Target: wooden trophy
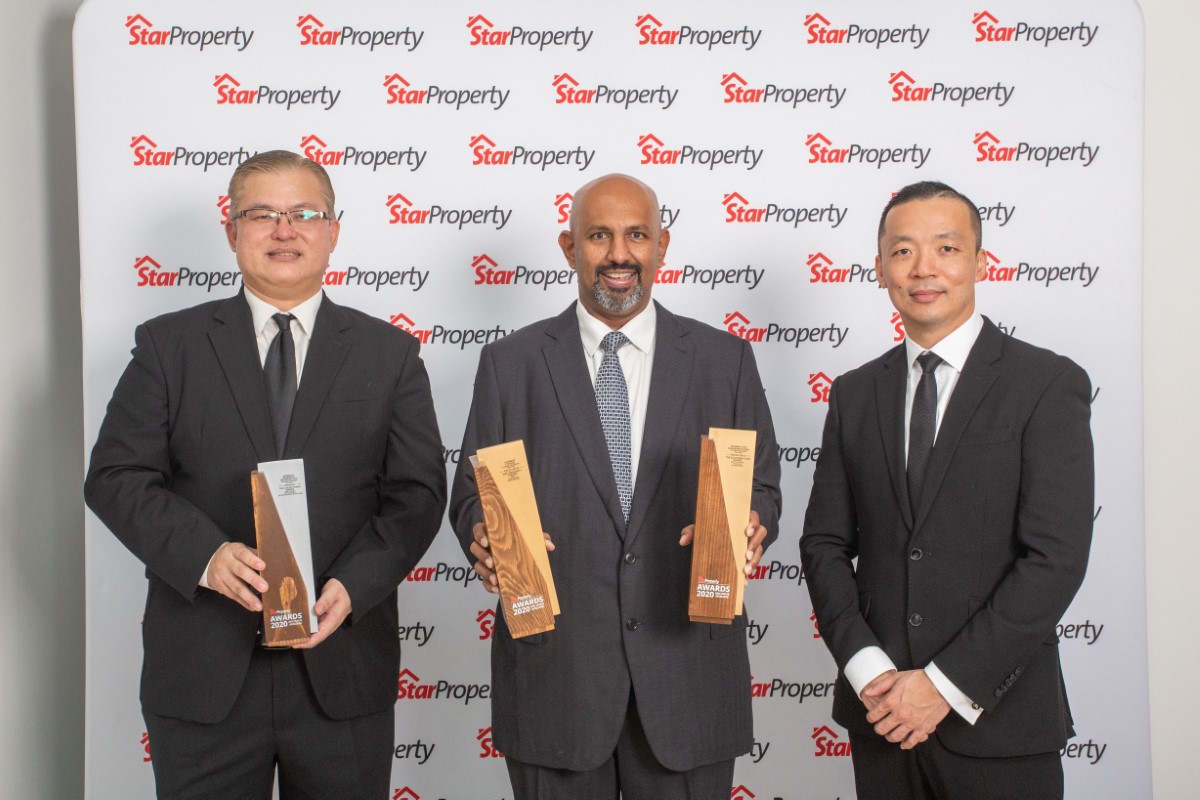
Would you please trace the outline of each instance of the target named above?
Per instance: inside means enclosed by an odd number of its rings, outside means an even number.
[[[745,532],[748,524],[753,486],[756,431],[710,428],[708,436],[702,437],[694,533],[689,604],[689,618],[694,622],[730,624],[734,617],[742,613],[747,543]]]
[[[307,535],[307,508],[302,487],[302,477],[296,478],[294,471],[282,476],[282,486],[273,486],[266,471],[254,471],[251,477],[258,554],[267,565],[261,574],[268,584],[268,590],[262,594],[263,646],[270,648],[284,648],[306,642],[316,629],[309,598],[309,583],[305,577],[305,571],[298,562],[288,531],[276,499],[286,502],[298,500],[304,507],[303,546],[310,547]],[[272,465],[260,464],[260,469]],[[297,480],[301,488],[296,490]],[[303,561],[311,562],[310,556]]]
[[[504,617],[511,635],[516,638],[552,630],[559,607],[523,443],[519,440],[479,450],[471,459],[499,589]]]

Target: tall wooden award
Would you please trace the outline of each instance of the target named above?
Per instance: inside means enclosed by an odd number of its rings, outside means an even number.
[[[708,436],[702,436],[693,545],[689,607],[689,618],[695,622],[730,624],[742,611],[746,577],[745,572],[747,541],[745,533],[748,524],[753,486],[756,431],[710,428]]]
[[[559,608],[523,441],[518,440],[479,450],[471,457],[492,559],[494,564],[504,617],[511,635],[518,638],[553,629]]]
[[[311,548],[302,459],[259,463],[259,470],[251,473],[251,479],[258,553],[267,567],[260,573],[269,586],[262,596],[263,646],[271,648],[284,648],[303,643],[319,628],[313,612],[309,589],[313,586]]]

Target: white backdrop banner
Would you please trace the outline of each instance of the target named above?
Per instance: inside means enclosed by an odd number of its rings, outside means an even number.
[[[747,591],[756,745],[738,764],[732,800],[830,800],[854,796],[847,735],[829,717],[835,669],[813,622],[797,545],[832,378],[890,348],[904,332],[873,272],[877,216],[892,192],[917,179],[944,179],[980,204],[990,268],[977,292],[978,306],[1008,333],[1071,356],[1091,374],[1097,463],[1096,533],[1088,577],[1058,631],[1078,735],[1063,752],[1070,800],[1150,798],[1145,618],[1141,413],[1142,20],[1133,0],[998,0],[979,7],[953,2],[727,3],[654,0],[643,5],[481,1],[272,3],[87,0],[76,18],[75,39],[86,432],[90,446],[140,320],[237,292],[241,281],[221,228],[228,214],[227,182],[236,164],[262,149],[294,149],[327,166],[337,192],[343,234],[324,281],[331,298],[392,322],[420,339],[437,403],[448,474],[457,462],[480,347],[523,325],[563,310],[578,290],[555,242],[579,185],[608,171],[630,172],[656,187],[673,244],[653,294],[668,307],[752,341],[777,424],[785,503],[780,533]],[[447,527],[400,589],[402,670],[399,676],[392,800],[498,800],[511,797],[502,757],[490,744],[489,650],[495,612]],[[143,567],[90,514],[87,523],[87,796],[95,800],[151,798],[151,754],[138,704]]]

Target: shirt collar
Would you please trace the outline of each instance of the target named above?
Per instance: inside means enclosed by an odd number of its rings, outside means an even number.
[[[654,302],[650,302],[642,312],[627,321],[619,330],[626,335],[632,345],[644,353],[650,353],[653,347],[656,330],[656,307]],[[581,302],[576,301],[576,311],[581,337],[586,355],[591,359],[599,348],[603,339],[612,329],[604,322],[591,315]]]
[[[314,295],[286,312],[293,315],[304,333],[311,338],[316,318],[323,296],[323,291],[319,290]],[[254,331],[256,336],[262,334],[264,328],[273,315],[282,312],[248,290],[244,290],[243,294],[251,311]]]
[[[968,320],[940,341],[933,347],[928,349],[936,354],[949,366],[960,373],[979,334],[983,327],[983,318],[976,310]],[[907,362],[910,368],[915,364],[917,357],[927,351],[910,338],[906,338],[906,348]]]

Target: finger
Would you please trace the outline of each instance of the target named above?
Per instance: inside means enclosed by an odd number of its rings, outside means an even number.
[[[484,548],[489,547],[486,534],[486,526],[482,523],[476,523],[472,530],[474,541]]]
[[[695,527],[694,524],[686,527],[681,531],[681,535],[679,541],[679,546],[687,546],[691,544],[693,540]]]
[[[494,562],[490,554],[490,552],[477,544],[472,544],[470,549],[471,553],[476,559],[476,563],[485,565],[489,571],[495,569]]]
[[[555,545],[549,533],[543,531],[543,535],[545,540],[546,546],[547,551],[552,551],[555,549]]]
[[[759,563],[763,554],[763,548],[759,547],[752,550],[747,550],[747,562],[744,568],[745,574],[748,576],[752,575]]]
[[[261,593],[266,592],[269,587],[268,583],[257,571],[242,563],[237,563],[230,571],[230,576],[237,581]]]

